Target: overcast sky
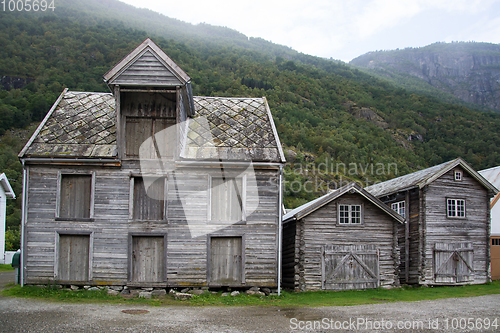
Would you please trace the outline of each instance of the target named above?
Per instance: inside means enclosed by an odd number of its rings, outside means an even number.
[[[164,0],[120,0],[141,8],[148,8],[172,18],[195,24],[203,22],[213,25],[229,27],[242,33],[249,37],[257,37],[291,47],[296,50],[311,55],[342,60],[347,62],[358,56],[370,51],[423,46],[436,42],[469,41],[500,43],[500,0],[308,0],[255,0],[249,1],[227,0],[184,0],[180,1]]]

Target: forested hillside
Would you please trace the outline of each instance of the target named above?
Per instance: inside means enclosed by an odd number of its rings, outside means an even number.
[[[195,33],[182,40],[165,32],[161,36],[130,28],[125,23],[101,18],[80,20],[68,18],[77,14],[67,7],[66,14],[31,15],[26,13],[0,12],[0,74],[3,84],[0,94],[0,134],[7,133],[0,142],[0,172],[5,172],[15,185],[18,200],[9,203],[8,227],[13,230],[18,227],[20,218],[22,169],[16,155],[27,137],[26,130],[20,134],[12,134],[8,129],[25,129],[28,125],[41,120],[63,88],[87,91],[108,91],[102,80],[103,74],[149,36],[182,68],[192,77],[194,93],[198,95],[221,96],[267,96],[289,162],[286,173],[287,187],[286,206],[292,208],[324,192],[353,180],[360,181],[364,185],[410,172],[461,156],[478,169],[500,165],[500,114],[473,111],[462,106],[443,103],[434,98],[411,94],[342,63],[299,54],[292,50],[266,42],[253,49],[250,44],[240,45],[220,36],[206,42]],[[228,32],[221,28],[222,36]]]

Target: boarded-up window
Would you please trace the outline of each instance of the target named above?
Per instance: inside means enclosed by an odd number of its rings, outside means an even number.
[[[243,199],[243,183],[242,178],[230,178],[228,177],[224,178],[212,177],[211,204],[211,221],[230,222],[234,222],[241,221],[243,217],[242,211],[243,207],[242,205]]]
[[[210,247],[211,252],[210,265],[210,282],[217,285],[228,285],[241,284],[242,280],[242,237],[212,237]]]
[[[133,218],[136,220],[164,220],[164,202],[165,204],[164,196],[165,178],[159,178],[151,182],[146,181],[146,183],[142,177],[134,177],[133,209]]]
[[[59,218],[90,218],[91,206],[91,191],[92,175],[61,175],[60,207],[59,214]]]
[[[131,278],[132,282],[164,282],[164,236],[147,236],[135,237],[132,237],[132,274]]]
[[[173,157],[175,145],[175,126],[173,126],[176,120],[168,118],[160,118],[156,119],[150,118],[144,118],[126,117],[126,124],[125,136],[126,146],[126,156],[137,158],[141,157],[148,158],[157,158],[158,154],[163,158],[169,158]],[[142,144],[149,139],[149,143],[142,147],[142,151],[140,151]]]
[[[89,281],[89,245],[90,235],[60,235],[59,240],[58,272],[58,279],[61,281],[69,281],[73,282],[84,281]]]

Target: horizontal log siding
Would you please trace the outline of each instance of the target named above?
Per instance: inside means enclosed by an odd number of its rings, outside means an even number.
[[[397,285],[396,269],[399,264],[399,250],[393,251],[397,241],[394,232],[396,231],[393,225],[394,221],[384,212],[367,200],[356,194],[346,194],[339,199],[331,202],[297,222],[297,233],[299,240],[296,245],[299,256],[297,266],[298,290],[320,290],[322,286],[321,280],[322,276],[321,255],[322,246],[327,244],[336,245],[374,244],[380,251],[379,268],[380,286],[385,287]],[[337,225],[337,201],[348,204],[356,204],[363,203],[364,209],[364,223],[360,225]]]
[[[257,209],[246,217],[246,224],[236,225],[214,225],[207,221],[209,203],[208,180],[209,167],[204,174],[197,168],[195,172],[187,169],[177,171],[174,177],[168,178],[167,209],[167,221],[134,221],[129,219],[129,207],[130,175],[139,173],[140,169],[134,168],[134,163],[130,163],[121,168],[100,168],[70,167],[62,169],[42,166],[30,166],[26,229],[26,246],[27,250],[25,280],[26,284],[45,283],[54,279],[55,252],[57,232],[77,233],[82,232],[92,233],[91,250],[91,280],[88,284],[124,284],[128,283],[129,250],[128,234],[167,234],[167,286],[205,285],[207,281],[207,234],[192,239],[180,197],[188,197],[187,207],[190,220],[198,222],[200,230],[220,235],[239,235],[245,238],[244,256],[246,260],[244,264],[246,285],[268,286],[273,287],[277,285],[277,227],[278,187],[275,170],[256,170],[257,187],[247,186],[246,203],[257,203]],[[94,221],[55,221],[58,171],[65,172],[95,172],[94,207]],[[184,193],[179,196],[180,186],[175,186],[176,182],[187,186],[181,186]]]
[[[462,171],[463,181],[454,181],[454,170],[452,170],[430,184],[425,192],[425,211],[426,221],[424,255],[425,262],[422,272],[422,283],[434,284],[433,252],[436,243],[451,243],[472,242],[474,250],[474,284],[487,282],[489,262],[488,251],[488,238],[489,220],[488,209],[489,201],[487,190],[464,170],[458,169]],[[447,218],[446,198],[466,199],[466,218]]]

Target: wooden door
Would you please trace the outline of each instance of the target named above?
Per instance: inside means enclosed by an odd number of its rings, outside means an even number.
[[[164,282],[164,236],[142,236],[138,237],[134,236],[132,239],[132,267],[131,282]]]
[[[210,246],[211,252],[210,265],[210,280],[211,284],[220,285],[240,285],[242,282],[242,237],[212,237]]]
[[[58,281],[79,282],[89,281],[89,245],[90,235],[59,235],[58,276]]]
[[[473,273],[474,275],[473,262],[473,247],[471,243],[436,243],[434,251],[434,265],[435,283],[459,283],[472,281],[474,280]]]
[[[322,257],[322,275],[323,279],[322,284],[323,289],[330,290],[365,289],[370,288],[377,288],[379,285],[379,263],[378,252],[375,245],[326,245],[323,250]]]

